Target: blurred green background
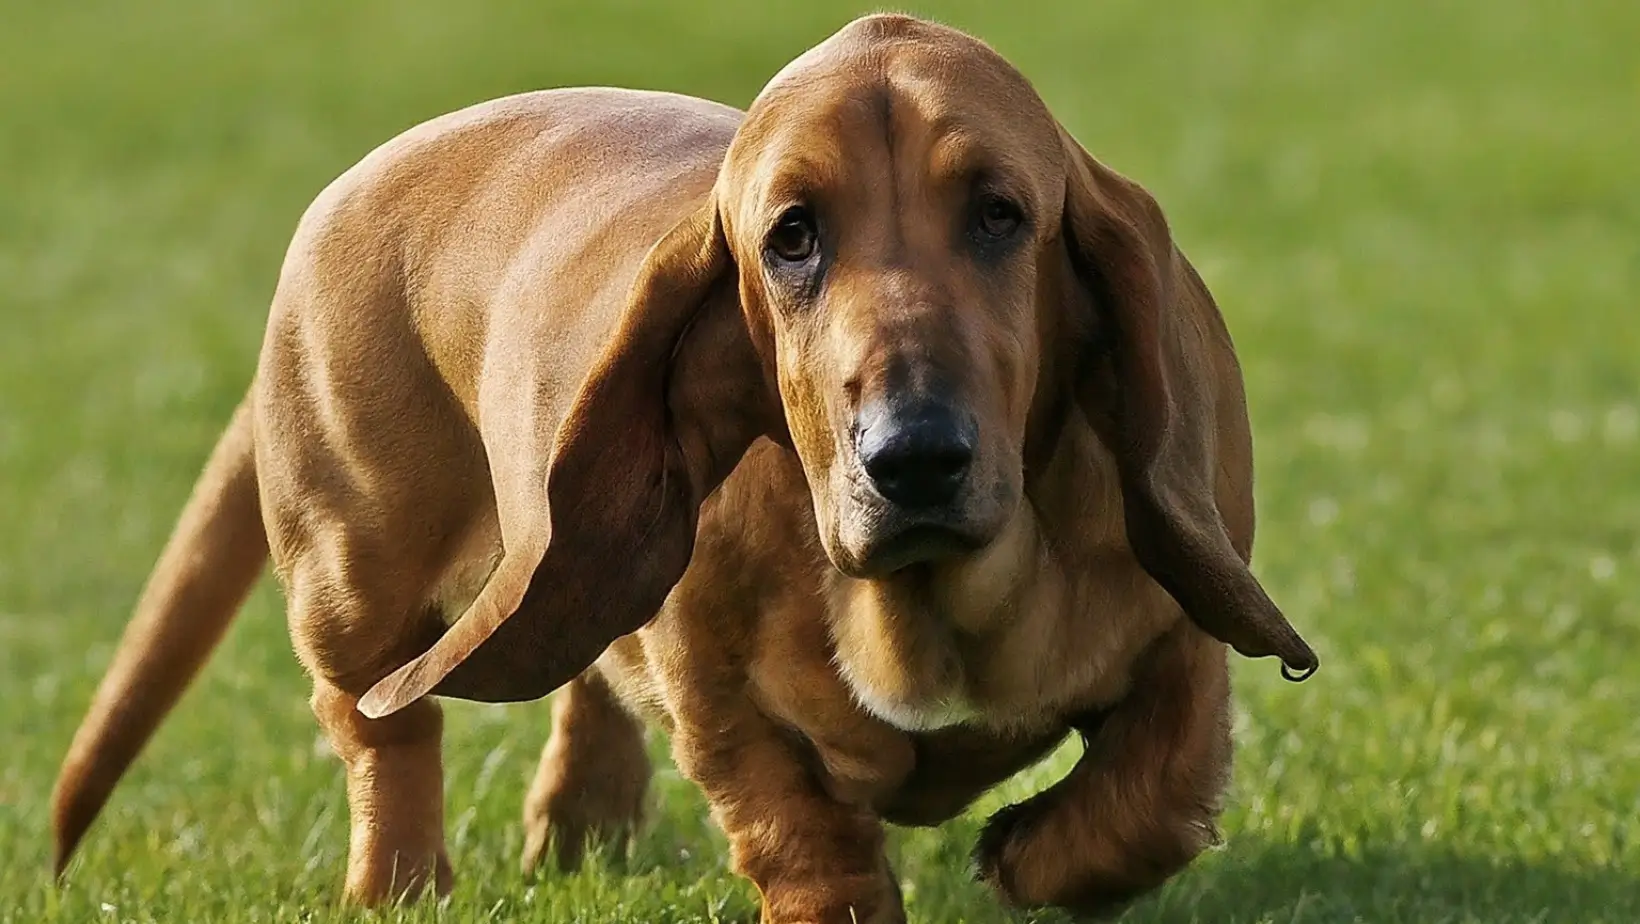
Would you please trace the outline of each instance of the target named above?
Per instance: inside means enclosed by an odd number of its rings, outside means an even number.
[[[1259,464],[1260,574],[1327,663],[1306,686],[1282,685],[1270,663],[1238,664],[1238,775],[1224,825],[1228,843],[1129,914],[1133,922],[1631,922],[1640,919],[1640,166],[1640,6],[1629,0],[1523,0],[967,2],[916,5],[915,10],[975,31],[1016,62],[1084,143],[1157,194],[1228,316],[1247,375]],[[47,793],[60,757],[199,465],[250,377],[278,264],[297,217],[320,187],[375,145],[413,123],[484,98],[550,85],[609,84],[677,90],[744,105],[779,66],[865,8],[845,4],[186,0],[0,0],[0,573],[0,921],[335,921],[347,830],[339,767],[321,754],[274,590],[264,584],[209,669],[122,786],[59,894],[47,887]],[[575,877],[525,882],[517,874],[519,800],[548,724],[544,703],[502,709],[455,704],[447,737],[448,830],[460,885],[442,916],[450,920],[683,922],[751,919],[753,892],[726,872],[723,847],[692,788],[665,769],[657,784],[657,821],[626,864],[602,863]],[[984,811],[1049,782],[1075,753],[1063,753],[943,830],[895,840],[913,921],[1010,920],[967,875],[966,856]],[[426,907],[377,917],[432,920]]]

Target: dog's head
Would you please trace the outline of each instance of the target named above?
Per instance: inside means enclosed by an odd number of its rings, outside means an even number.
[[[1249,656],[1279,655],[1289,670],[1312,671],[1317,659],[1250,574],[1251,509],[1222,512],[1215,486],[1227,452],[1245,469],[1246,446],[1221,446],[1220,415],[1243,413],[1240,381],[1216,307],[1172,241],[1159,208],[1143,189],[1099,164],[1055,121],[1025,78],[985,44],[954,30],[897,15],[859,19],[782,70],[756,99],[730,146],[711,197],[649,253],[618,331],[562,426],[549,480],[550,542],[513,617],[454,627],[426,655],[372,691],[377,713],[430,691],[477,700],[541,696],[585,668],[611,640],[648,622],[689,564],[699,507],[760,435],[794,448],[805,470],[825,552],[844,574],[871,578],[986,548],[1019,510],[1028,473],[1045,459],[1067,414],[1084,413],[1117,458],[1128,535],[1137,558],[1202,628]]]
[[[822,541],[831,562],[850,576],[877,577],[920,562],[973,552],[993,540],[1021,502],[1026,437],[1054,319],[1041,310],[1043,254],[1057,245],[1065,185],[1058,130],[1023,79],[988,48],[957,33],[897,16],[859,21],[785,68],[755,101],[726,158],[715,205],[739,274],[740,299],[778,389],[785,424],[808,479]]]

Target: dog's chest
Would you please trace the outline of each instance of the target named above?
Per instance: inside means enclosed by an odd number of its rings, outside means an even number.
[[[1066,712],[1116,698],[1127,678],[1123,626],[1094,612],[1070,610],[1066,605],[1067,592],[1056,582],[1046,582],[983,605],[977,598],[950,609],[931,600],[918,607],[902,601],[893,605],[871,592],[848,593],[848,613],[833,622],[836,670],[861,708],[888,724],[907,732],[926,732],[964,726],[1009,733],[1038,731],[1059,723]]]
[[[1126,540],[1115,480],[1090,476],[1096,466],[1083,461],[1073,490],[1024,509],[991,547],[971,560],[901,581],[851,581],[837,576],[826,598],[837,669],[862,708],[899,729],[925,731],[964,725],[1010,733],[1050,728],[1069,713],[1115,701],[1126,689],[1131,665],[1145,647],[1179,617],[1178,607],[1135,561]]]
[[[1130,611],[1122,593],[1094,598],[1077,583],[1043,582],[1038,590],[996,601],[1005,611],[913,611],[900,602],[839,584],[818,595],[794,594],[761,613],[756,654],[751,659],[747,688],[761,711],[807,738],[819,776],[839,801],[900,808],[907,817],[941,819],[955,813],[986,788],[1032,762],[1063,734],[1069,715],[1119,699],[1125,689],[1135,651],[1151,638],[1151,618]],[[1066,609],[1078,602],[1115,605],[1115,611]],[[969,605],[981,602],[978,592],[970,594]]]

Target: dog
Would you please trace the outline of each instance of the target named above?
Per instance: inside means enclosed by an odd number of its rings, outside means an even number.
[[[679,771],[701,788],[769,922],[902,922],[904,909],[884,851],[884,824],[938,825],[1075,733],[1087,749],[1063,781],[990,819],[974,851],[978,872],[1010,904],[1104,916],[1167,880],[1214,840],[1231,753],[1227,651],[1278,659],[1299,680],[1319,662],[1248,569],[1254,532],[1251,441],[1237,356],[1216,305],[1145,189],[1094,159],[1053,117],[1025,77],[979,39],[928,21],[885,13],[857,19],[779,71],[745,112],[683,95],[610,89],[549,90],[499,99],[428,121],[378,148],[325,189],[303,216],[284,260],[254,381],[205,467],[65,760],[53,802],[58,875],[117,781],[202,664],[269,558],[285,592],[293,647],[313,681],[312,711],[344,766],[352,826],[344,896],[365,905],[447,890],[438,696],[501,703],[555,695],[552,732],[525,804],[526,865],[576,866],[592,838],[621,843],[640,821],[649,774],[642,720],[665,727]]]

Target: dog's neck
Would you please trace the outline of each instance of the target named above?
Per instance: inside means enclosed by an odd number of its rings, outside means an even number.
[[[965,723],[1024,730],[1049,726],[1070,712],[1113,701],[1126,687],[1128,665],[1177,614],[1169,598],[1144,575],[1127,544],[1115,461],[1078,411],[1068,413],[1050,454],[1026,482],[1025,500],[1001,536],[981,553],[957,563],[912,568],[883,580],[858,581],[839,577],[832,588],[833,627],[840,669],[863,705],[882,719],[912,731]]]

